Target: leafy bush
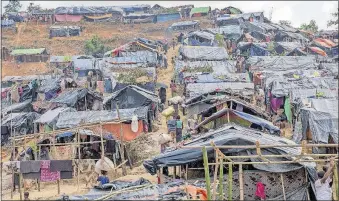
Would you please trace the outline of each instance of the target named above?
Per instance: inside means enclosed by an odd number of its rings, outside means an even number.
[[[108,49],[109,48],[105,47],[103,40],[96,35],[89,40],[85,42],[85,48],[84,46],[85,52],[86,54],[91,55],[95,57],[103,57],[104,53],[108,51]]]

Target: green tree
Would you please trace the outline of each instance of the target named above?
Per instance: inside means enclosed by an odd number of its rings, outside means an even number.
[[[314,33],[318,31],[318,27],[315,21],[316,20],[311,20],[309,24],[305,23],[303,23],[300,27],[300,29],[313,32]]]
[[[223,35],[219,34],[216,34],[215,38],[218,43],[219,47],[224,47],[225,46],[224,39]]]
[[[327,26],[329,27],[333,25],[336,26],[338,25],[338,19],[339,15],[338,17],[339,8],[336,12],[332,13],[332,17],[333,15],[334,19],[329,21],[328,22]]]
[[[18,0],[10,0],[8,4],[5,7],[4,5],[5,11],[6,12],[18,12],[21,8],[22,6]]]
[[[32,12],[37,10],[41,10],[41,8],[39,4],[34,4],[32,1],[27,8],[27,12],[29,13],[33,13]]]
[[[279,23],[281,25],[291,26],[291,21],[285,20],[280,20]]]
[[[105,47],[105,46],[102,40],[96,35],[89,40],[85,42],[85,47],[84,47],[86,54],[91,55],[93,55],[95,57],[102,57],[107,50],[109,48]]]

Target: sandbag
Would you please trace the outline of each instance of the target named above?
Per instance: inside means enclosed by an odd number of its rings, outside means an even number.
[[[173,114],[175,110],[174,110],[173,106],[171,106],[166,109],[161,113],[163,116],[167,117]]]
[[[95,167],[95,173],[96,171],[99,175],[101,172],[101,170],[108,171],[110,171],[114,169],[114,164],[109,158],[105,157],[102,159],[100,159],[96,162]]]
[[[164,144],[170,142],[172,139],[170,135],[169,134],[165,134],[163,133],[159,135],[159,138],[158,143],[160,144]]]
[[[174,96],[176,97],[171,98],[167,101],[169,101],[169,103],[175,104],[179,104],[183,103],[183,98],[179,96]]]

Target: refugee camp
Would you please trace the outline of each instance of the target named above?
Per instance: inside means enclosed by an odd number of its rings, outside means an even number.
[[[338,2],[332,1],[218,1],[161,1],[157,2],[107,1],[2,1],[1,29],[1,200],[285,200],[339,200],[338,89]]]

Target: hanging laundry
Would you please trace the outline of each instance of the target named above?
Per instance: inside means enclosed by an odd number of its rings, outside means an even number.
[[[255,196],[259,197],[261,199],[266,199],[265,191],[265,187],[261,182],[257,182]]]
[[[40,180],[43,182],[48,182],[60,180],[60,172],[51,172],[50,169],[50,160],[43,160],[45,161],[41,161],[41,173]]]

